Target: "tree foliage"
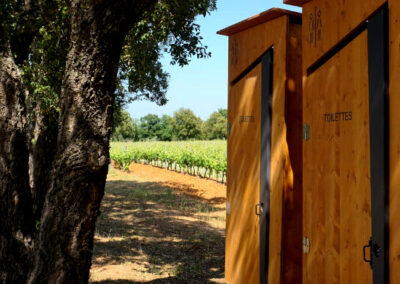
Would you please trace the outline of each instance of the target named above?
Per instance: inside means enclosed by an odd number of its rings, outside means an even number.
[[[160,60],[164,51],[171,55],[171,64],[176,64],[183,66],[188,64],[192,55],[200,58],[205,58],[211,56],[206,47],[201,44],[200,26],[194,22],[196,16],[201,15],[205,16],[209,12],[215,9],[216,5],[215,1],[205,0],[200,1],[196,0],[178,1],[170,0],[158,1],[154,10],[145,14],[144,19],[136,24],[134,29],[132,29],[128,35],[121,59],[121,71],[119,75],[122,80],[126,82],[128,87],[126,91],[132,94],[131,100],[135,100],[145,98],[162,105],[167,102],[166,96],[166,92],[168,84],[168,74],[164,71]]]
[[[211,55],[201,41],[200,26],[195,23],[195,18],[199,15],[205,16],[216,8],[216,0],[195,0],[183,1],[165,0],[157,2],[155,9],[146,13],[141,21],[135,24],[135,27],[128,33],[121,57],[120,64],[120,70],[118,74],[119,79],[122,83],[122,92],[124,95],[124,103],[145,99],[155,102],[160,105],[164,105],[168,101],[166,95],[168,84],[169,75],[163,68],[161,61],[164,53],[168,53],[171,57],[171,64],[177,64],[180,66],[185,66],[190,62],[190,58],[194,56],[198,58],[206,58]]]
[[[179,140],[202,139],[202,126],[203,122],[200,117],[195,116],[193,112],[189,109],[181,108],[175,112],[173,117],[174,119],[174,123],[173,128],[176,135]]]
[[[164,141],[169,141],[176,140],[176,135],[174,132],[174,121],[173,117],[167,115],[163,115],[161,118],[161,129],[159,137],[159,140]]]
[[[224,115],[226,114],[226,110],[222,109],[221,109],[217,111],[213,113],[212,113],[205,123],[205,133],[208,139],[212,140],[213,139],[226,139],[227,137],[227,119]]]
[[[135,121],[133,120],[128,112],[124,110],[122,110],[120,116],[121,114],[120,120],[118,124],[113,131],[111,139],[117,141],[130,140],[137,141],[139,138],[139,130],[137,125]]]
[[[149,114],[140,118],[138,123],[130,117],[129,113],[123,110],[119,114],[113,131],[112,138],[115,141],[129,140],[134,141],[148,141],[146,140],[169,141],[195,139],[219,140],[227,138],[227,124],[226,109],[219,109],[211,114],[208,119],[204,122],[198,117],[196,117],[192,111],[188,109],[181,109],[176,112],[174,116],[164,115],[160,117],[155,114]]]
[[[139,119],[141,120],[140,121],[140,138],[144,140],[157,140],[159,136],[159,134],[161,130],[161,120],[157,115],[153,114],[149,114]]]
[[[161,0],[156,2],[155,6],[144,14],[141,20],[136,22],[126,37],[119,62],[115,104],[114,107],[116,112],[120,111],[126,103],[144,99],[152,101],[160,105],[167,103],[167,94],[169,74],[164,70],[161,61],[165,52],[171,56],[171,64],[186,65],[190,62],[190,57],[206,58],[212,55],[203,44],[199,25],[194,21],[198,15],[205,16],[216,8],[216,0]],[[3,22],[13,46],[14,56],[22,68],[25,82],[30,94],[29,99],[29,105],[33,111],[40,100],[40,111],[47,112],[54,110],[59,111],[59,101],[67,54],[70,44],[70,14],[68,1],[64,0],[41,1],[30,1],[30,10],[25,9],[23,1],[11,1],[1,0],[0,15],[5,18]],[[29,20],[24,17],[24,13],[29,13]],[[27,35],[33,39],[26,39]]]
[[[226,119],[228,118],[228,113],[227,109],[220,108],[219,110],[218,108],[218,112]]]

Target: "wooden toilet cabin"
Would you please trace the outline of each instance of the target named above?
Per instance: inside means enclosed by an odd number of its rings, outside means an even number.
[[[400,110],[400,77],[400,1],[368,0],[310,0],[286,0],[285,3],[303,7],[303,127],[304,131],[303,156],[303,283],[371,283],[375,284],[400,283]]]
[[[227,282],[231,284],[284,283],[300,283],[302,276],[302,92],[301,33],[301,14],[279,9],[272,9],[217,32],[229,37],[228,112],[228,162],[227,185],[226,264],[225,270]]]

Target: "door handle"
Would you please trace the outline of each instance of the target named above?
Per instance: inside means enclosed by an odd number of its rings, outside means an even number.
[[[363,258],[364,262],[369,263],[369,264],[372,270],[373,266],[372,257],[373,243],[372,239],[371,237],[368,244],[363,246]],[[368,247],[369,249],[369,259],[367,259],[367,255],[366,251]]]
[[[261,203],[259,203],[255,205],[255,214],[259,216],[262,215],[262,214],[264,210],[263,205],[265,204]]]

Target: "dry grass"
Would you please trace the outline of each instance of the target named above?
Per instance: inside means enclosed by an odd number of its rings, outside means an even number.
[[[224,238],[225,216],[225,186],[212,181],[204,181],[197,177],[177,175],[171,177],[171,172],[149,166],[140,165],[140,169],[136,168],[131,174],[110,168],[106,191],[96,230],[93,263],[91,271],[91,283],[224,283]]]

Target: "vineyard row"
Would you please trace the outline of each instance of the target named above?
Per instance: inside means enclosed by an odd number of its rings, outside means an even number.
[[[132,162],[139,163],[149,164],[167,169],[213,179],[222,182],[226,182],[226,172],[227,168],[226,155],[226,141],[221,141],[188,141],[166,142],[115,142],[111,143],[110,155],[116,166],[122,169],[127,170]]]

